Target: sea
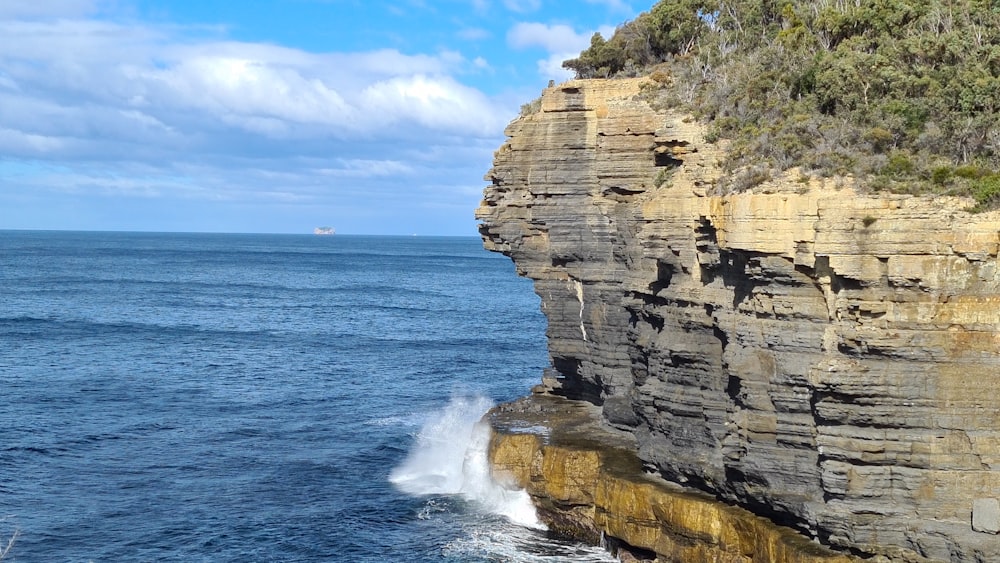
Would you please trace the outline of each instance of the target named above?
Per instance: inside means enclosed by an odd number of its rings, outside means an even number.
[[[603,549],[557,540],[538,522],[525,493],[500,487],[490,479],[484,455],[488,429],[478,421],[492,405],[527,394],[547,364],[543,317],[529,281],[517,277],[510,259],[485,251],[479,238],[16,231],[0,231],[0,551],[7,562],[172,561],[516,562],[615,561]]]

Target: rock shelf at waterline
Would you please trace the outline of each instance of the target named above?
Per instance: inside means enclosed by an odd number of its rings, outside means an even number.
[[[587,403],[545,394],[536,394],[493,409],[487,417],[494,431],[489,448],[489,458],[496,474],[527,490],[538,508],[538,516],[555,534],[588,542],[605,544],[625,560],[652,560],[658,557],[688,563],[740,561],[815,563],[850,563],[859,559],[829,550],[808,540],[790,528],[779,526],[746,510],[722,504],[710,496],[686,490],[646,472],[634,452],[634,439],[627,433],[613,431],[600,423],[600,409]]]

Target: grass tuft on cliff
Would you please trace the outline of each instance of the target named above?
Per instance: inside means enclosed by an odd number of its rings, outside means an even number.
[[[854,178],[860,187],[901,193],[965,195],[975,198],[974,211],[1000,208],[1000,7],[987,0],[821,0],[817,1],[731,0],[662,0],[634,20],[620,25],[609,40],[595,33],[588,49],[562,64],[582,78],[649,75],[654,85],[648,93],[653,104],[683,108],[708,124],[710,141],[729,140],[728,181],[719,187],[729,192],[754,186],[754,178],[766,178],[797,166],[808,175]],[[768,171],[746,179],[746,170]]]

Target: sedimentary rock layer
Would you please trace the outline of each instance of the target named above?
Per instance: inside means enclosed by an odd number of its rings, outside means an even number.
[[[632,437],[599,426],[600,413],[584,401],[572,401],[552,395],[535,395],[495,409],[489,416],[494,430],[490,445],[490,455],[497,478],[528,491],[539,503],[540,516],[550,529],[565,536],[593,542],[615,538],[610,547],[618,549],[623,560],[663,558],[686,563],[721,562],[850,563],[858,559],[822,548],[789,528],[784,528],[740,508],[722,504],[706,494],[688,491],[646,473],[636,455]]]
[[[652,109],[643,99],[643,80],[573,81],[545,90],[539,112],[518,118],[506,130],[510,140],[497,151],[478,216],[486,247],[510,255],[521,274],[533,279],[548,321],[549,353],[559,381],[554,392],[599,406],[604,423],[633,435],[638,459],[665,480],[696,489],[792,528],[818,543],[858,554],[882,554],[902,560],[1000,561],[1000,319],[1000,213],[968,214],[962,199],[860,194],[835,182],[791,173],[739,194],[712,195],[725,146],[706,142],[700,125],[677,112]]]

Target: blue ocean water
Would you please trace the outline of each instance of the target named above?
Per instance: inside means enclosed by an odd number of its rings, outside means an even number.
[[[544,531],[512,522],[498,506],[518,501],[483,496],[474,423],[490,404],[525,394],[546,364],[543,317],[529,281],[517,278],[508,259],[483,250],[477,238],[33,232],[0,231],[0,541],[19,533],[6,561],[607,561],[602,551],[553,540]]]

